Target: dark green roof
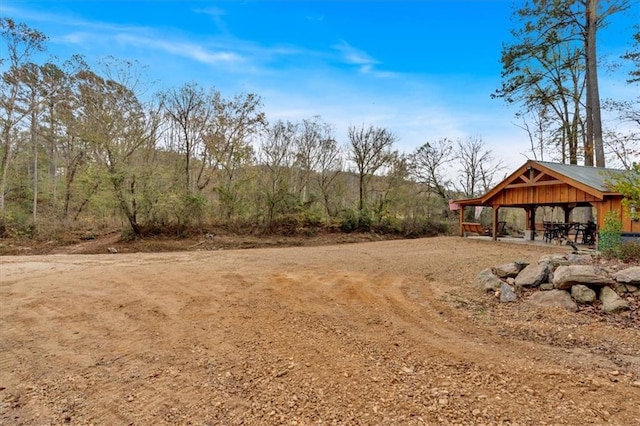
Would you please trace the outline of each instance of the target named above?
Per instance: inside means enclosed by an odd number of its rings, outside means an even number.
[[[611,179],[611,177],[625,172],[624,170],[583,166],[556,163],[540,161],[534,161],[537,163],[545,167],[583,184],[603,192],[613,191],[606,182],[607,179]]]

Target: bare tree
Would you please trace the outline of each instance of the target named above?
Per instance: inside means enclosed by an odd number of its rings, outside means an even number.
[[[459,184],[461,190],[467,198],[475,197],[489,190],[493,185],[497,172],[503,168],[501,162],[495,160],[491,151],[486,149],[483,141],[479,138],[469,138],[462,141],[458,141],[456,152],[456,156],[460,162],[459,177]]]
[[[336,217],[338,210],[334,200],[339,196],[341,191],[337,183],[339,174],[342,172],[343,164],[342,150],[334,138],[332,134],[327,134],[319,141],[319,147],[316,159],[316,179],[322,198],[322,202],[329,217]]]
[[[260,149],[260,155],[261,163],[265,166],[268,173],[264,187],[264,196],[267,208],[266,217],[267,227],[271,227],[278,212],[284,211],[288,200],[291,194],[290,180],[289,176],[294,162],[294,146],[298,131],[298,127],[295,123],[278,121],[271,126],[261,144]]]
[[[299,126],[299,130],[295,145],[295,154],[296,158],[294,166],[298,175],[297,191],[298,190],[301,203],[305,204],[308,200],[309,194],[309,187],[312,174],[318,170],[319,163],[322,158],[322,149],[326,147],[323,142],[333,138],[331,127],[326,123],[324,123],[318,115],[310,119],[304,119]]]
[[[198,154],[203,155],[205,149],[203,139],[211,124],[214,116],[214,104],[219,101],[220,94],[215,90],[207,94],[198,84],[184,84],[181,88],[170,90],[162,96],[166,115],[173,126],[172,133],[179,144],[179,148],[184,154],[184,179],[185,189],[188,194],[197,187],[201,189],[208,185],[209,179],[204,177],[205,162],[201,160],[195,181],[192,177],[193,169],[192,162]]]
[[[427,198],[428,200],[433,192],[445,202],[448,202],[451,183],[449,178],[446,175],[445,167],[454,161],[453,143],[449,140],[444,138],[432,143],[427,142],[416,150],[410,157],[410,168],[411,174],[417,182],[425,185],[427,189]]]
[[[370,177],[383,168],[390,165],[393,159],[395,154],[392,149],[397,137],[385,128],[378,128],[371,125],[368,127],[363,126],[358,128],[354,126],[350,126],[348,130],[348,136],[350,143],[350,153],[349,159],[355,164],[359,188],[359,201],[358,208],[360,212],[364,211],[366,192],[366,186]]]

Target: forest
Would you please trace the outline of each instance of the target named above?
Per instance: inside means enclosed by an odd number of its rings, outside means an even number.
[[[239,231],[294,232],[301,229],[336,227],[344,231],[375,230],[413,236],[447,232],[447,225],[457,221],[447,206],[451,200],[482,195],[519,165],[503,165],[479,136],[465,139],[443,138],[423,143],[411,153],[397,150],[397,137],[389,130],[374,123],[352,124],[347,130],[347,140],[337,140],[335,127],[317,115],[298,121],[268,119],[259,93],[222,93],[194,82],[152,93],[141,64],[109,56],[93,67],[80,55],[58,61],[47,57],[47,35],[5,16],[1,20],[0,147],[0,235],[47,239],[59,232],[118,228],[131,237],[158,234],[176,235],[220,226]],[[531,142],[530,159],[629,169],[629,179],[614,184],[632,199],[639,199],[640,94],[636,99],[606,99],[599,103],[595,33],[609,15],[628,8],[628,1],[609,2],[596,18],[583,11],[595,2],[588,0],[560,10],[550,2],[536,1],[515,11],[519,24],[502,53],[502,85],[492,96],[520,108],[515,118]],[[640,80],[640,30],[619,62],[629,69],[627,85],[637,93]]]

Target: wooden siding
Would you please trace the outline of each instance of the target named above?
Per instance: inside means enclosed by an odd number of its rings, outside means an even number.
[[[488,204],[506,206],[543,205],[577,203],[590,203],[602,201],[600,199],[575,187],[562,183],[563,184],[544,185],[540,186],[536,185],[509,187],[504,189],[493,196],[488,202]]]
[[[623,232],[640,232],[640,221],[635,221],[631,220],[630,213],[628,209],[622,205],[622,197],[606,197],[599,210],[598,225],[600,230],[604,224],[604,216],[610,211],[614,211],[618,212],[621,219]]]

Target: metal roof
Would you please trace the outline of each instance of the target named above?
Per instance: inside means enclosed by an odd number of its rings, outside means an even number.
[[[545,167],[583,184],[603,192],[609,192],[613,190],[607,185],[606,180],[611,178],[612,175],[618,175],[625,172],[624,170],[603,168],[565,164],[540,161],[534,161],[537,163]]]

